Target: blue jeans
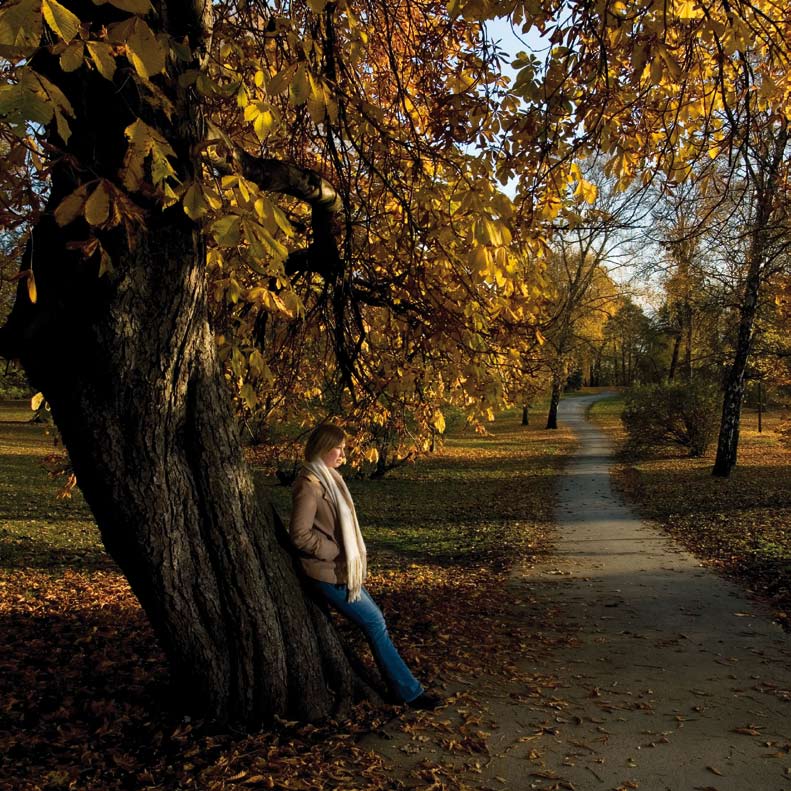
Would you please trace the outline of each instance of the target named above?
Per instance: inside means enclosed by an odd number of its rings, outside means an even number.
[[[424,689],[408,668],[390,639],[382,613],[365,588],[362,588],[360,598],[354,603],[347,602],[347,588],[345,584],[338,585],[316,580],[312,580],[317,588],[329,602],[340,612],[361,628],[370,645],[373,655],[380,670],[394,693],[403,701],[408,702],[413,700],[423,693]]]

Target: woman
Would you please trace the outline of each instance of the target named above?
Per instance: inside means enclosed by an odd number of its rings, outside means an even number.
[[[292,542],[299,552],[303,569],[318,590],[329,603],[361,628],[369,642],[375,659],[394,696],[415,709],[432,710],[440,704],[440,698],[425,691],[401,658],[389,637],[383,615],[363,586],[367,569],[366,551],[351,496],[340,474],[335,470],[345,462],[345,436],[343,430],[332,424],[321,424],[308,437],[304,453],[305,463],[293,487],[293,505],[289,532]]]

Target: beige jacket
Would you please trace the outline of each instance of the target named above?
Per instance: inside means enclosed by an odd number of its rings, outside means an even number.
[[[292,510],[289,529],[290,539],[297,549],[304,572],[311,578],[335,584],[345,584],[347,580],[346,561],[340,524],[335,506],[317,477],[303,469],[292,486]]]

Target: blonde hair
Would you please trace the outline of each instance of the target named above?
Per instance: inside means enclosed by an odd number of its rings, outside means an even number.
[[[305,446],[304,455],[305,460],[309,462],[314,461],[342,443],[345,439],[345,433],[339,426],[327,423],[318,426],[313,430],[308,438]]]

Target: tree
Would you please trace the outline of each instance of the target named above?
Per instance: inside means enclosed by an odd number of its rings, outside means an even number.
[[[3,180],[24,187],[46,177],[46,207],[29,232],[15,306],[0,334],[0,355],[21,359],[31,379],[46,396],[106,545],[130,581],[166,650],[175,681],[209,717],[257,724],[276,716],[316,718],[343,706],[362,688],[325,616],[302,595],[290,558],[252,490],[229,400],[229,384],[249,406],[280,400],[279,382],[305,407],[348,406],[366,419],[387,422],[396,406],[424,425],[442,425],[437,403],[451,391],[474,412],[486,416],[504,396],[509,369],[535,338],[510,345],[510,328],[531,335],[545,290],[539,278],[555,223],[570,193],[593,194],[577,162],[599,144],[608,158],[606,174],[623,186],[658,169],[680,180],[720,132],[724,97],[706,91],[752,40],[783,50],[788,22],[763,6],[662,8],[573,2],[561,17],[547,6],[525,21],[547,32],[554,45],[545,63],[525,55],[514,87],[505,86],[478,18],[502,12],[524,21],[526,8],[505,2],[393,3],[310,0],[195,5],[177,0],[114,0],[97,6],[88,0],[16,0],[0,9],[0,128],[9,147]],[[497,185],[521,179],[516,203]]]
[[[175,684],[203,715],[255,725],[278,715],[310,720],[337,711],[369,689],[352,669],[325,613],[302,593],[290,554],[281,546],[273,519],[257,499],[241,451],[222,360],[241,398],[252,404],[263,381],[267,398],[280,398],[275,381],[315,413],[346,407],[358,420],[390,421],[396,406],[441,431],[436,399],[453,390],[485,414],[500,398],[496,317],[506,309],[515,319],[536,304],[541,292],[503,275],[515,267],[508,221],[512,206],[464,145],[485,126],[487,59],[480,57],[479,25],[453,22],[440,7],[372,5],[363,24],[346,4],[215,4],[205,9],[175,0],[117,0],[106,4],[17,1],[0,12],[0,36],[6,81],[0,88],[0,114],[13,168],[23,162],[48,179],[46,206],[29,233],[15,306],[0,334],[0,355],[17,358],[48,401],[108,550],[129,580],[166,651]],[[429,58],[444,46],[454,57]]]
[[[658,350],[658,335],[651,321],[639,306],[628,296],[621,300],[617,309],[607,322],[604,329],[605,346],[602,355],[601,367],[603,379],[617,385],[628,387],[638,383],[650,383],[658,381],[661,377],[661,372],[657,366]]]
[[[736,463],[738,446],[741,406],[744,394],[745,378],[760,301],[765,283],[783,267],[791,244],[791,229],[788,224],[788,191],[789,185],[788,156],[789,130],[787,117],[765,114],[758,128],[744,130],[742,161],[744,166],[738,200],[746,209],[743,226],[745,234],[743,279],[738,304],[738,327],[733,358],[725,377],[722,415],[713,475],[727,477]],[[744,111],[749,116],[759,111],[751,109],[752,99],[747,96]]]
[[[558,404],[574,359],[578,362],[600,335],[607,320],[616,309],[618,289],[609,272],[622,265],[627,235],[640,212],[640,195],[634,191],[625,195],[615,192],[593,162],[587,162],[584,170],[578,166],[579,176],[578,184],[588,185],[584,190],[578,189],[555,222],[551,253],[548,258],[546,276],[554,287],[546,309],[548,316],[544,329],[546,343],[542,351],[545,363],[550,372],[550,402],[546,427],[556,430]]]

